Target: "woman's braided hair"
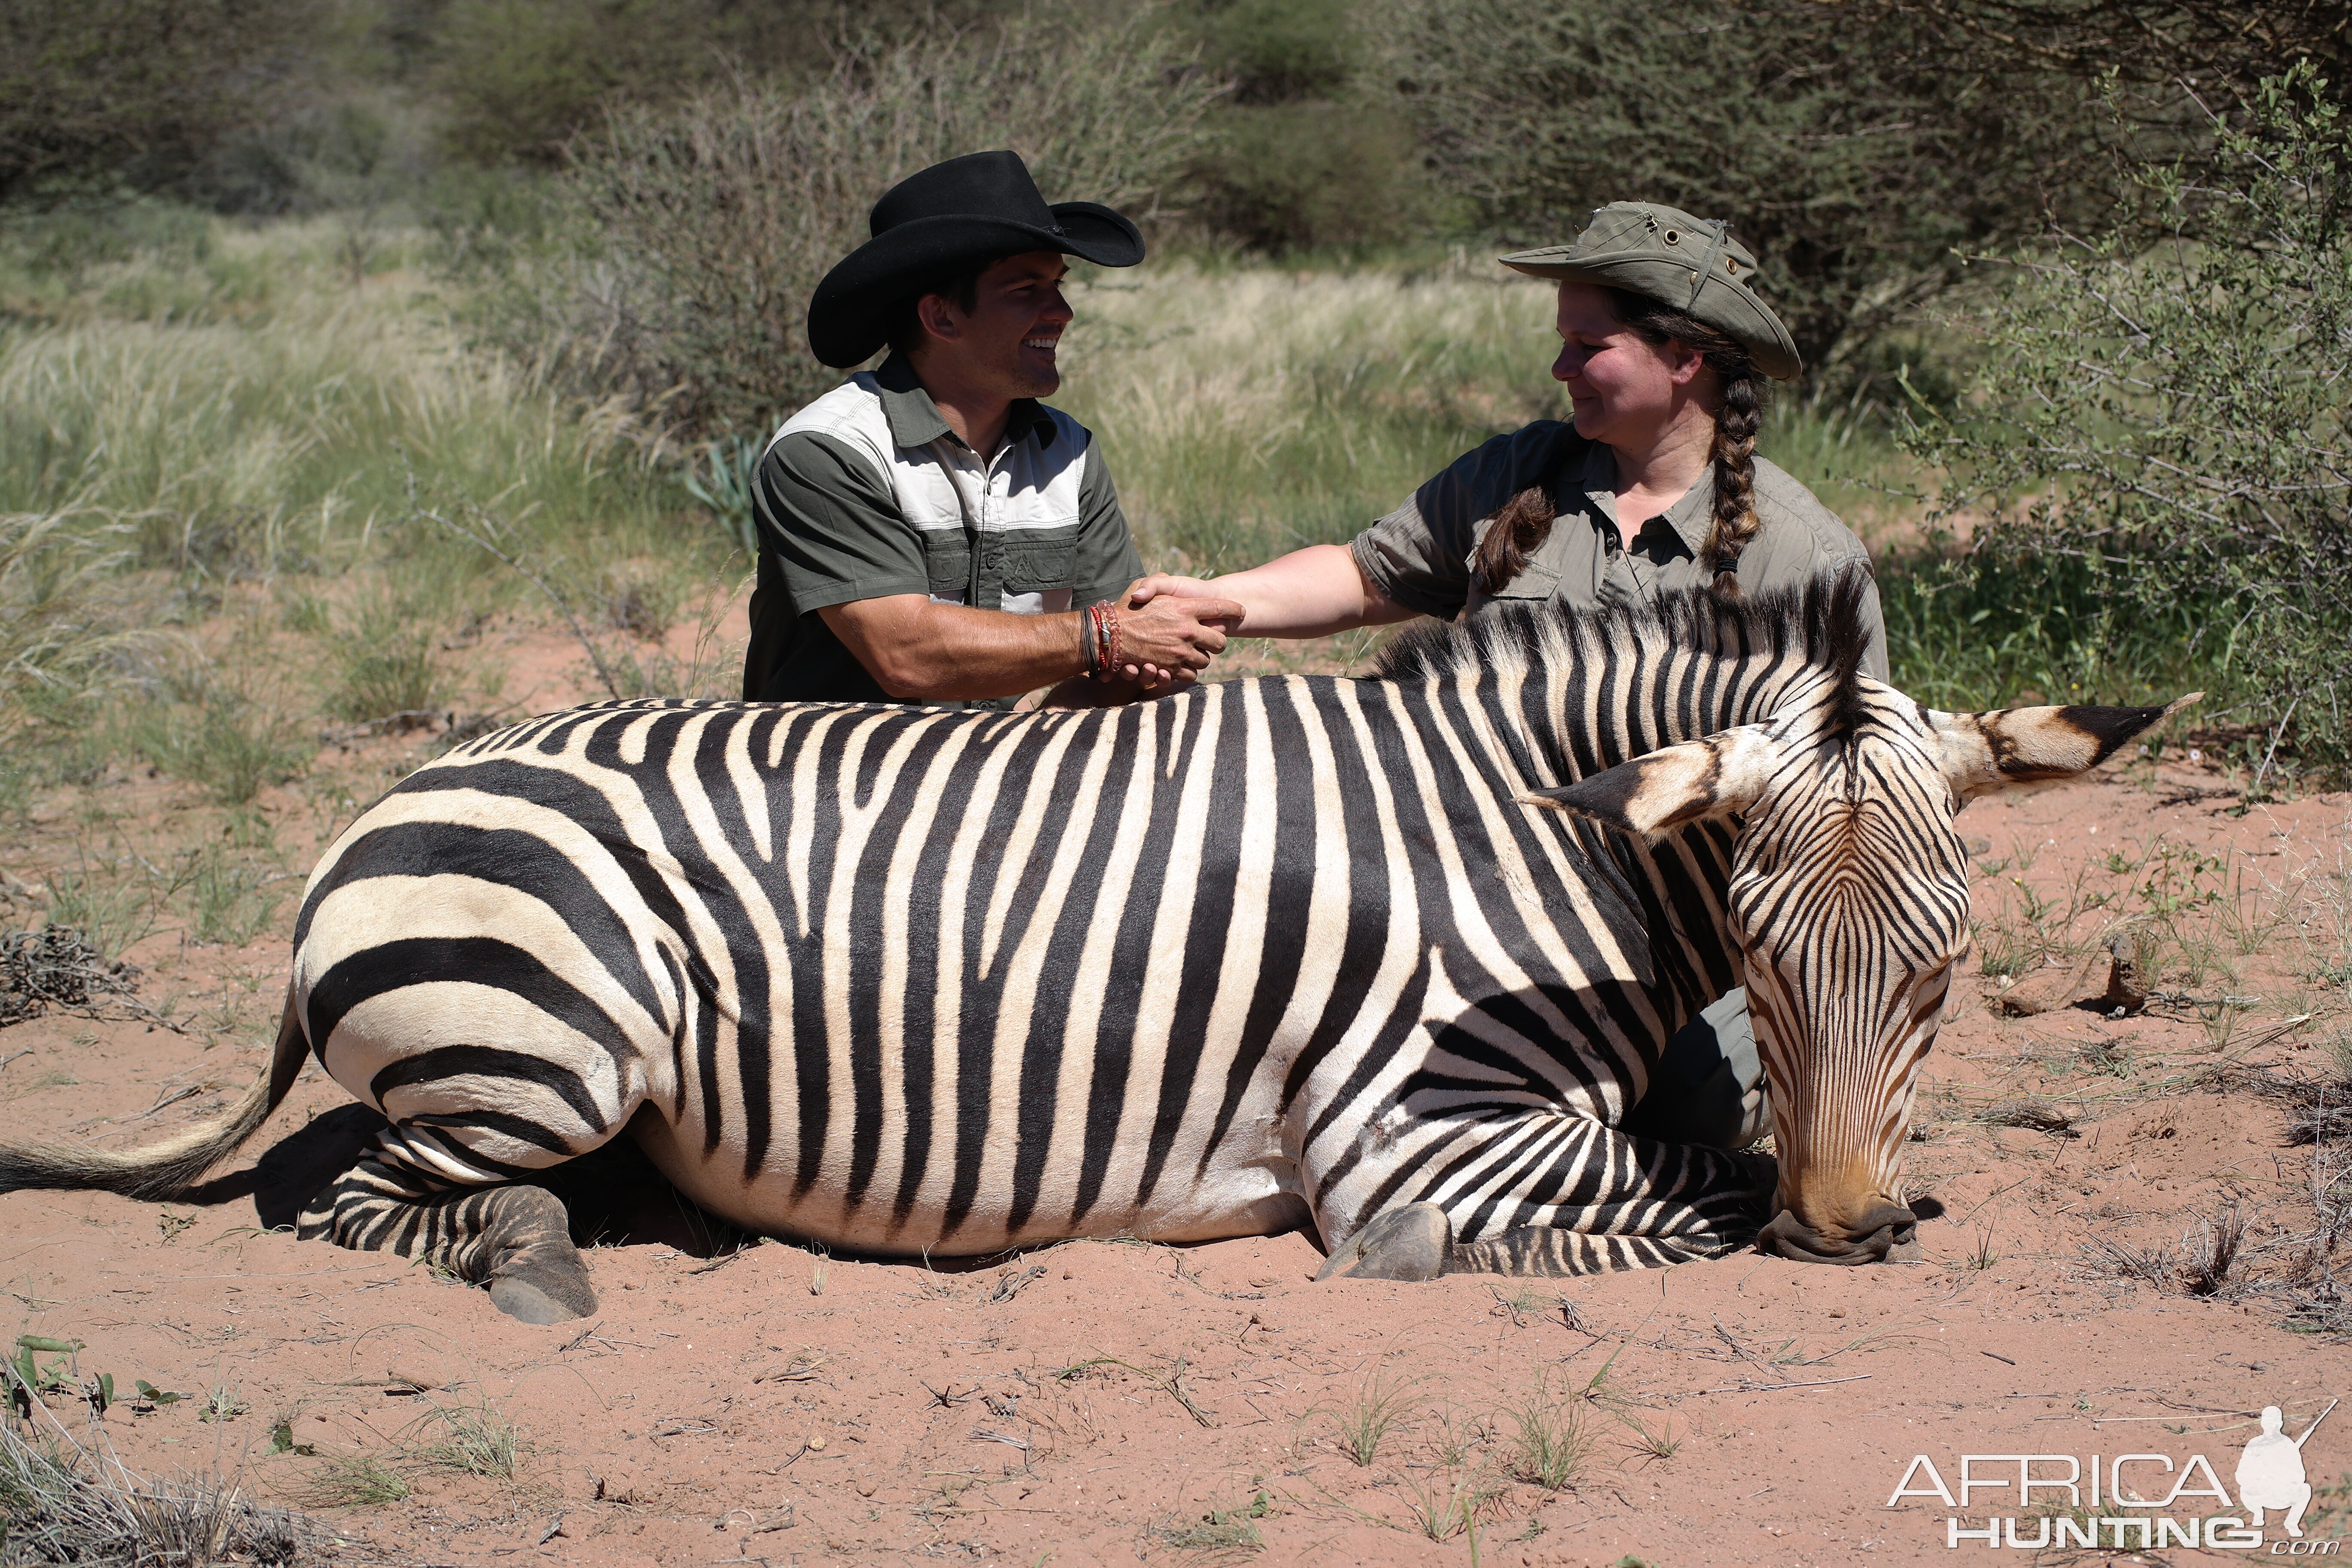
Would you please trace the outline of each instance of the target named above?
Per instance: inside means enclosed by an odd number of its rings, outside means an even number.
[[[1698,352],[1716,376],[1719,398],[1714,449],[1714,518],[1702,552],[1714,570],[1716,594],[1727,598],[1738,597],[1736,569],[1743,550],[1760,527],[1753,498],[1755,445],[1763,413],[1765,382],[1746,348],[1724,331],[1645,295],[1617,288],[1605,288],[1612,317],[1655,348],[1675,340]],[[1570,444],[1561,441],[1546,470],[1496,513],[1478,549],[1475,574],[1480,593],[1491,596],[1517,577],[1549,535],[1556,510],[1556,489]]]

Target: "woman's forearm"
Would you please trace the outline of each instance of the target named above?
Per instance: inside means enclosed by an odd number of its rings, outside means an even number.
[[[1291,638],[1313,637],[1408,618],[1413,612],[1389,600],[1367,579],[1346,545],[1316,545],[1298,550],[1260,566],[1204,582],[1162,574],[1148,575],[1130,589],[1130,603],[1140,603],[1162,594],[1211,595],[1242,604],[1244,612],[1237,636]]]

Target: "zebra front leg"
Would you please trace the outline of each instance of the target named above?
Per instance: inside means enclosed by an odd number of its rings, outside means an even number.
[[[1406,1110],[1382,1117],[1379,1131],[1357,1134],[1354,1163],[1321,1194],[1318,1220],[1325,1234],[1342,1237],[1318,1277],[1426,1279],[1449,1271],[1560,1277],[1660,1267],[1720,1255],[1750,1238],[1770,1208],[1773,1162],[1758,1156],[1631,1137],[1595,1119],[1554,1111],[1486,1114],[1477,1105],[1446,1107],[1442,1114],[1413,1115]]]
[[[584,1316],[595,1310],[596,1300],[583,1260],[570,1238],[567,1211],[546,1189],[530,1185],[453,1186],[372,1152],[311,1201],[299,1215],[297,1235],[308,1240],[323,1237],[347,1247],[422,1258],[488,1289],[492,1303],[508,1315],[532,1324],[550,1324]]]
[[[1660,1268],[1720,1255],[1738,1243],[1702,1245],[1673,1238],[1639,1236],[1595,1236],[1554,1226],[1528,1226],[1453,1248],[1448,1272],[1527,1277],[1574,1277]]]

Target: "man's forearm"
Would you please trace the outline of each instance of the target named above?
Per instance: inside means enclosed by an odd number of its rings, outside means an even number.
[[[1084,615],[1073,612],[1026,615],[929,603],[887,616],[857,613],[876,600],[819,612],[891,698],[916,701],[1000,698],[1053,685],[1085,671],[1091,662]]]

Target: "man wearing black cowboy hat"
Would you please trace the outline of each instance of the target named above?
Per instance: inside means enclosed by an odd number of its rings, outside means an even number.
[[[1001,706],[1027,692],[1090,674],[1108,684],[1090,690],[1118,700],[1188,681],[1225,645],[1223,626],[1241,607],[1216,598],[1168,597],[1129,611],[1123,593],[1143,572],[1098,448],[1083,426],[1035,400],[1057,390],[1056,345],[1073,316],[1061,289],[1067,255],[1118,268],[1140,262],[1145,247],[1133,223],[1093,203],[1046,204],[1013,152],[961,156],[920,172],[888,190],[870,214],[871,238],[827,274],[807,315],[810,347],[823,363],[847,368],[891,348],[879,370],[858,374],[785,422],[762,458],[755,485],[761,543],[744,693],[748,700],[889,700]],[[1061,700],[1092,700],[1074,687]]]

